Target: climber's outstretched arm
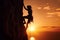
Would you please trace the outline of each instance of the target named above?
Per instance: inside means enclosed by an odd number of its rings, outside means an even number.
[[[24,4],[24,9],[27,10],[28,10],[25,6]]]

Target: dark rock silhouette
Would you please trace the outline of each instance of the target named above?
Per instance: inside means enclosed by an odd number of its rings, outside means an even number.
[[[23,13],[23,0],[0,0],[0,11],[1,9],[0,16],[0,40],[28,40],[25,28],[23,22],[23,15],[22,17]]]

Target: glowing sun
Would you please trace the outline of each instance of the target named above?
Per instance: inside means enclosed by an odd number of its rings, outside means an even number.
[[[33,37],[31,37],[30,40],[35,40],[35,38]]]

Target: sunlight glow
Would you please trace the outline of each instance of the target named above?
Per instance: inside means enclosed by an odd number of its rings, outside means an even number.
[[[36,29],[34,27],[30,27],[30,31],[34,31]]]
[[[30,24],[29,25],[29,26],[27,30],[27,31],[34,32],[36,31],[36,27],[35,29],[36,26],[32,23]]]
[[[31,37],[30,40],[35,40],[35,38],[33,37]]]
[[[35,31],[35,29],[33,25],[27,29],[29,29],[29,31],[33,32],[31,31]]]

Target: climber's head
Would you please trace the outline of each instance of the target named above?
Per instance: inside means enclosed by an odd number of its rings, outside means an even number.
[[[27,5],[27,8],[30,9],[32,8],[31,5]]]

